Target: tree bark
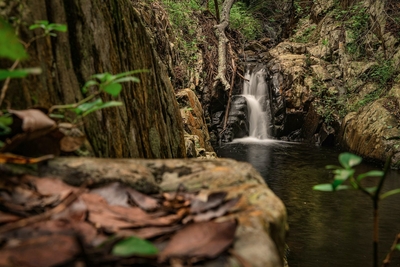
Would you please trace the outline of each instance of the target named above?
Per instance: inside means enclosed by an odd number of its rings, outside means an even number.
[[[37,40],[29,49],[30,60],[22,63],[22,67],[35,67],[39,65],[43,71],[42,76],[33,76],[23,80],[12,80],[6,98],[14,108],[25,108],[35,105],[47,107],[57,104],[74,103],[84,98],[80,89],[92,74],[107,72],[114,74],[137,69],[147,69],[151,72],[136,75],[142,80],[139,84],[125,83],[119,100],[124,103],[124,107],[103,109],[88,116],[84,128],[88,138],[97,156],[104,157],[125,157],[158,158],[185,157],[185,153],[182,122],[172,86],[165,69],[154,49],[153,43],[141,21],[141,16],[133,7],[129,0],[109,1],[94,0],[90,1],[68,0],[20,0],[20,14],[7,14],[11,16],[19,16],[24,24],[31,25],[37,20],[47,20],[52,23],[68,24],[68,33],[58,33],[58,37],[48,37]],[[20,38],[26,41],[40,34],[40,30],[29,31],[24,25],[20,30]],[[104,101],[110,100],[109,96],[101,95]]]
[[[223,4],[220,20],[219,24],[215,26],[215,32],[218,39],[218,73],[215,79],[214,88],[220,83],[222,84],[224,90],[226,91],[230,89],[230,85],[226,78],[226,61],[227,55],[226,57],[227,45],[228,39],[225,34],[225,30],[229,24],[229,20],[230,10],[235,0],[225,0]]]

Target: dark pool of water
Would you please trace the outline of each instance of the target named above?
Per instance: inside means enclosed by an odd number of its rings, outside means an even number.
[[[261,174],[269,186],[282,200],[287,208],[290,229],[287,240],[290,251],[288,257],[289,267],[357,267],[372,266],[372,202],[368,197],[358,192],[341,191],[333,193],[313,191],[312,185],[331,182],[332,178],[330,171],[325,169],[326,164],[339,164],[337,159],[340,151],[336,149],[318,147],[294,143],[272,142],[229,143],[217,149],[218,156],[230,158],[251,163]],[[396,233],[400,233],[400,195],[396,195],[383,200],[380,205],[380,262],[384,258],[394,240]],[[400,186],[400,176],[398,171],[390,171],[383,192]],[[356,171],[364,172],[382,167],[369,164],[363,164]],[[398,251],[389,266],[400,266],[400,251]],[[371,179],[365,182],[374,183]]]

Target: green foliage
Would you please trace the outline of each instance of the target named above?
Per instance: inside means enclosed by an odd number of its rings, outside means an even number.
[[[394,79],[396,73],[396,69],[393,65],[393,61],[391,60],[380,60],[377,65],[374,65],[368,73],[368,77],[366,77],[376,82],[381,86],[384,87],[390,80]]]
[[[109,107],[122,106],[122,102],[116,101],[109,101],[105,102],[100,98],[94,98],[103,92],[112,96],[113,97],[118,97],[122,89],[121,83],[128,82],[140,83],[140,79],[132,75],[149,71],[147,70],[133,70],[135,71],[130,71],[113,75],[107,72],[105,73],[92,75],[90,81],[89,79],[81,89],[84,94],[88,93],[88,89],[95,86],[97,89],[87,97],[77,103],[64,105],[59,105],[51,107],[51,111],[56,110],[60,111],[57,113],[51,113],[50,116],[54,118],[61,118],[66,119],[69,121],[75,122],[80,119],[95,111]],[[65,116],[65,110],[70,110],[76,115],[72,118]]]
[[[371,92],[366,95],[360,100],[358,101],[353,105],[350,108],[351,111],[357,111],[361,108],[367,105],[380,98],[382,91],[381,89],[378,89]]]
[[[146,256],[157,255],[158,251],[158,249],[150,242],[133,236],[122,240],[115,244],[113,248],[111,253],[116,256],[126,256],[139,255]]]
[[[12,27],[7,24],[4,20],[0,19],[0,57],[6,58],[12,60],[20,60],[28,58],[28,56],[23,45],[21,44]]]
[[[362,160],[362,158],[351,153],[346,152],[339,155],[339,161],[342,166],[337,166],[329,165],[325,167],[328,169],[332,169],[334,174],[334,179],[332,183],[315,185],[312,189],[319,191],[334,191],[350,189],[360,191],[369,197],[370,197],[373,203],[374,212],[373,227],[374,234],[373,235],[373,266],[378,266],[378,239],[379,223],[378,215],[379,201],[384,199],[390,196],[395,195],[400,193],[400,188],[394,189],[381,194],[387,171],[390,167],[391,156],[388,157],[383,171],[379,170],[374,170],[355,176],[355,171],[354,167],[360,164]],[[379,179],[375,186],[370,187],[366,187],[362,184],[362,180],[367,177],[377,177]]]
[[[230,17],[231,27],[241,32],[246,40],[253,40],[261,36],[262,32],[262,25],[260,20],[258,20],[248,7],[246,7],[245,3],[241,2],[237,2],[231,7]]]
[[[7,114],[0,116],[0,136],[9,134],[11,132],[11,128],[9,126],[12,124],[13,120],[10,114]],[[1,148],[1,144],[0,146]]]
[[[368,31],[369,19],[369,14],[361,1],[357,4],[353,5],[350,9],[345,11],[341,9],[340,14],[338,19],[344,20],[346,29],[348,34],[348,38],[350,41],[346,43],[346,49],[348,53],[353,55],[355,59],[359,58],[365,55],[365,49],[363,44],[362,46],[363,39]]]
[[[314,33],[316,29],[316,26],[314,25],[310,25],[312,26],[307,27],[302,34],[297,36],[294,38],[292,39],[296,42],[301,43],[307,43],[309,42],[311,37]]]
[[[49,23],[48,21],[44,20],[39,20],[41,21],[37,21],[29,27],[30,30],[34,30],[35,29],[40,28],[44,30],[44,35],[57,36],[57,34],[53,31],[66,32],[67,30],[67,26],[63,24]]]
[[[313,85],[311,89],[315,97],[314,103],[316,111],[323,119],[326,124],[329,125],[334,121],[340,118],[344,117],[347,111],[347,108],[344,101],[344,96],[339,97],[337,92],[330,92],[325,83],[321,79],[315,78],[313,80]]]
[[[362,158],[358,156],[351,153],[346,152],[339,155],[339,161],[342,166],[329,165],[325,167],[328,169],[332,169],[334,174],[334,179],[332,183],[326,184],[320,184],[313,187],[314,190],[323,191],[335,191],[340,190],[353,189],[360,190],[366,193],[372,198],[377,191],[377,186],[371,187],[364,187],[361,183],[362,180],[367,177],[378,177],[382,180],[384,176],[384,172],[379,170],[375,170],[360,174],[355,177],[355,171],[354,167],[358,165],[362,162]],[[396,191],[393,190],[381,195],[380,198],[383,199],[390,195],[400,192],[396,192],[400,189],[396,189]],[[344,185],[345,182],[348,182],[348,184]]]
[[[23,78],[27,76],[29,74],[38,75],[42,73],[42,72],[41,68],[37,68],[39,67],[35,68],[29,68],[13,70],[8,70],[0,69],[0,81],[9,78]]]

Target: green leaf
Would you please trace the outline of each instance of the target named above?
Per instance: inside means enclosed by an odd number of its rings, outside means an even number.
[[[94,101],[86,103],[84,103],[73,109],[72,110],[78,115],[80,115],[85,112],[89,110],[94,107],[94,106],[99,105],[103,103],[102,99],[99,98]]]
[[[107,93],[115,97],[118,96],[122,89],[122,88],[121,84],[117,83],[111,83],[113,84],[108,84],[103,87],[102,89]]]
[[[28,72],[27,71],[19,70],[8,70],[0,69],[0,80],[4,80],[8,78],[22,78],[27,76],[28,74]]]
[[[149,72],[149,70],[147,69],[139,69],[137,70],[129,71],[121,73],[116,74],[115,76],[117,79],[120,78],[133,75],[133,74],[144,73]]]
[[[99,104],[94,106],[90,109],[86,111],[81,115],[84,116],[85,116],[97,110],[103,109],[108,107],[121,106],[123,105],[122,102],[116,101],[111,101],[101,104]]]
[[[322,191],[334,191],[332,184],[320,184],[313,186],[313,190]]]
[[[87,93],[87,88],[91,87],[92,86],[98,85],[99,83],[93,80],[89,80],[89,82],[88,80],[82,88],[82,93]]]
[[[380,198],[381,200],[385,199],[385,198],[393,195],[398,194],[400,193],[400,188],[396,188],[398,189],[391,190],[382,194],[381,194]]]
[[[11,125],[13,121],[13,118],[9,116],[5,115],[1,116],[0,117],[0,123],[5,126]]]
[[[34,24],[37,24],[45,26],[49,25],[49,22],[46,20],[39,20],[34,22],[36,23]]]
[[[48,25],[47,29],[49,30],[53,30],[61,32],[66,32],[67,30],[67,26],[63,24],[52,24]]]
[[[345,169],[349,169],[352,167],[357,165],[361,163],[362,159],[362,158],[358,156],[351,153],[345,152],[346,153],[341,153],[339,156],[339,161],[341,164]]]
[[[113,83],[131,82],[134,82],[139,83],[140,81],[140,79],[136,77],[131,76],[127,77],[119,78],[113,81]]]
[[[383,171],[373,170],[374,171],[370,171],[366,173],[361,174],[357,176],[357,180],[359,181],[366,177],[381,177],[385,174],[384,173]]]
[[[43,28],[42,25],[37,24],[33,24],[29,26],[29,30],[33,30],[39,28]]]
[[[29,74],[34,74],[36,75],[41,74],[42,71],[41,68],[29,68],[25,69],[9,70],[0,69],[0,80],[4,80],[8,78],[21,78],[25,77]]]
[[[108,80],[110,76],[114,76],[107,72],[105,73],[99,74],[95,74],[90,77],[93,78],[100,80],[102,83],[107,81]]]
[[[8,126],[12,124],[13,120],[9,115],[2,115],[4,116],[0,116],[0,135],[5,135],[11,133],[11,128],[9,127]]]
[[[121,256],[142,255],[156,255],[158,254],[158,250],[151,242],[135,237],[129,237],[115,244],[113,248],[111,253],[116,256]]]
[[[335,165],[326,165],[325,168],[328,169],[341,169],[342,167]]]
[[[349,178],[354,174],[355,170],[351,169],[338,169],[334,170],[334,172],[335,176],[334,177],[335,180],[343,180],[343,181],[348,179]]]
[[[394,247],[398,250],[400,250],[400,244],[398,244]]]
[[[376,192],[377,187],[368,187],[364,189],[368,192],[368,193],[373,194]]]
[[[16,35],[12,27],[7,24],[3,19],[0,19],[0,57],[4,57],[9,59],[12,60],[20,60],[28,58],[28,54],[26,52],[24,47],[20,42],[19,38]]]
[[[337,191],[342,190],[346,190],[351,189],[351,187],[347,185],[339,185],[335,190]]]
[[[346,180],[340,179],[335,179],[332,184],[333,190],[336,190],[338,186],[339,186]]]
[[[65,117],[65,116],[61,114],[56,114],[53,113],[49,114],[50,119],[51,118],[64,119]]]

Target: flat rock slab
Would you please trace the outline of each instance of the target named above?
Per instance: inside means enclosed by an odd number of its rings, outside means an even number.
[[[239,211],[233,214],[218,218],[219,222],[234,217],[238,220],[239,224],[236,234],[236,240],[233,248],[235,252],[253,266],[268,267],[278,267],[283,266],[283,262],[285,247],[285,238],[287,230],[287,218],[285,206],[282,202],[268,187],[260,175],[250,164],[228,159],[202,160],[190,159],[154,160],[134,159],[75,158],[74,158],[73,157],[52,159],[39,167],[39,176],[57,177],[72,185],[79,185],[90,179],[96,184],[100,184],[118,181],[127,184],[144,193],[150,193],[176,191],[181,184],[190,191],[200,191],[210,192],[222,190],[228,192],[228,197],[242,196]],[[236,256],[228,259],[230,266],[240,266]],[[204,266],[213,266],[218,263],[209,262]]]

